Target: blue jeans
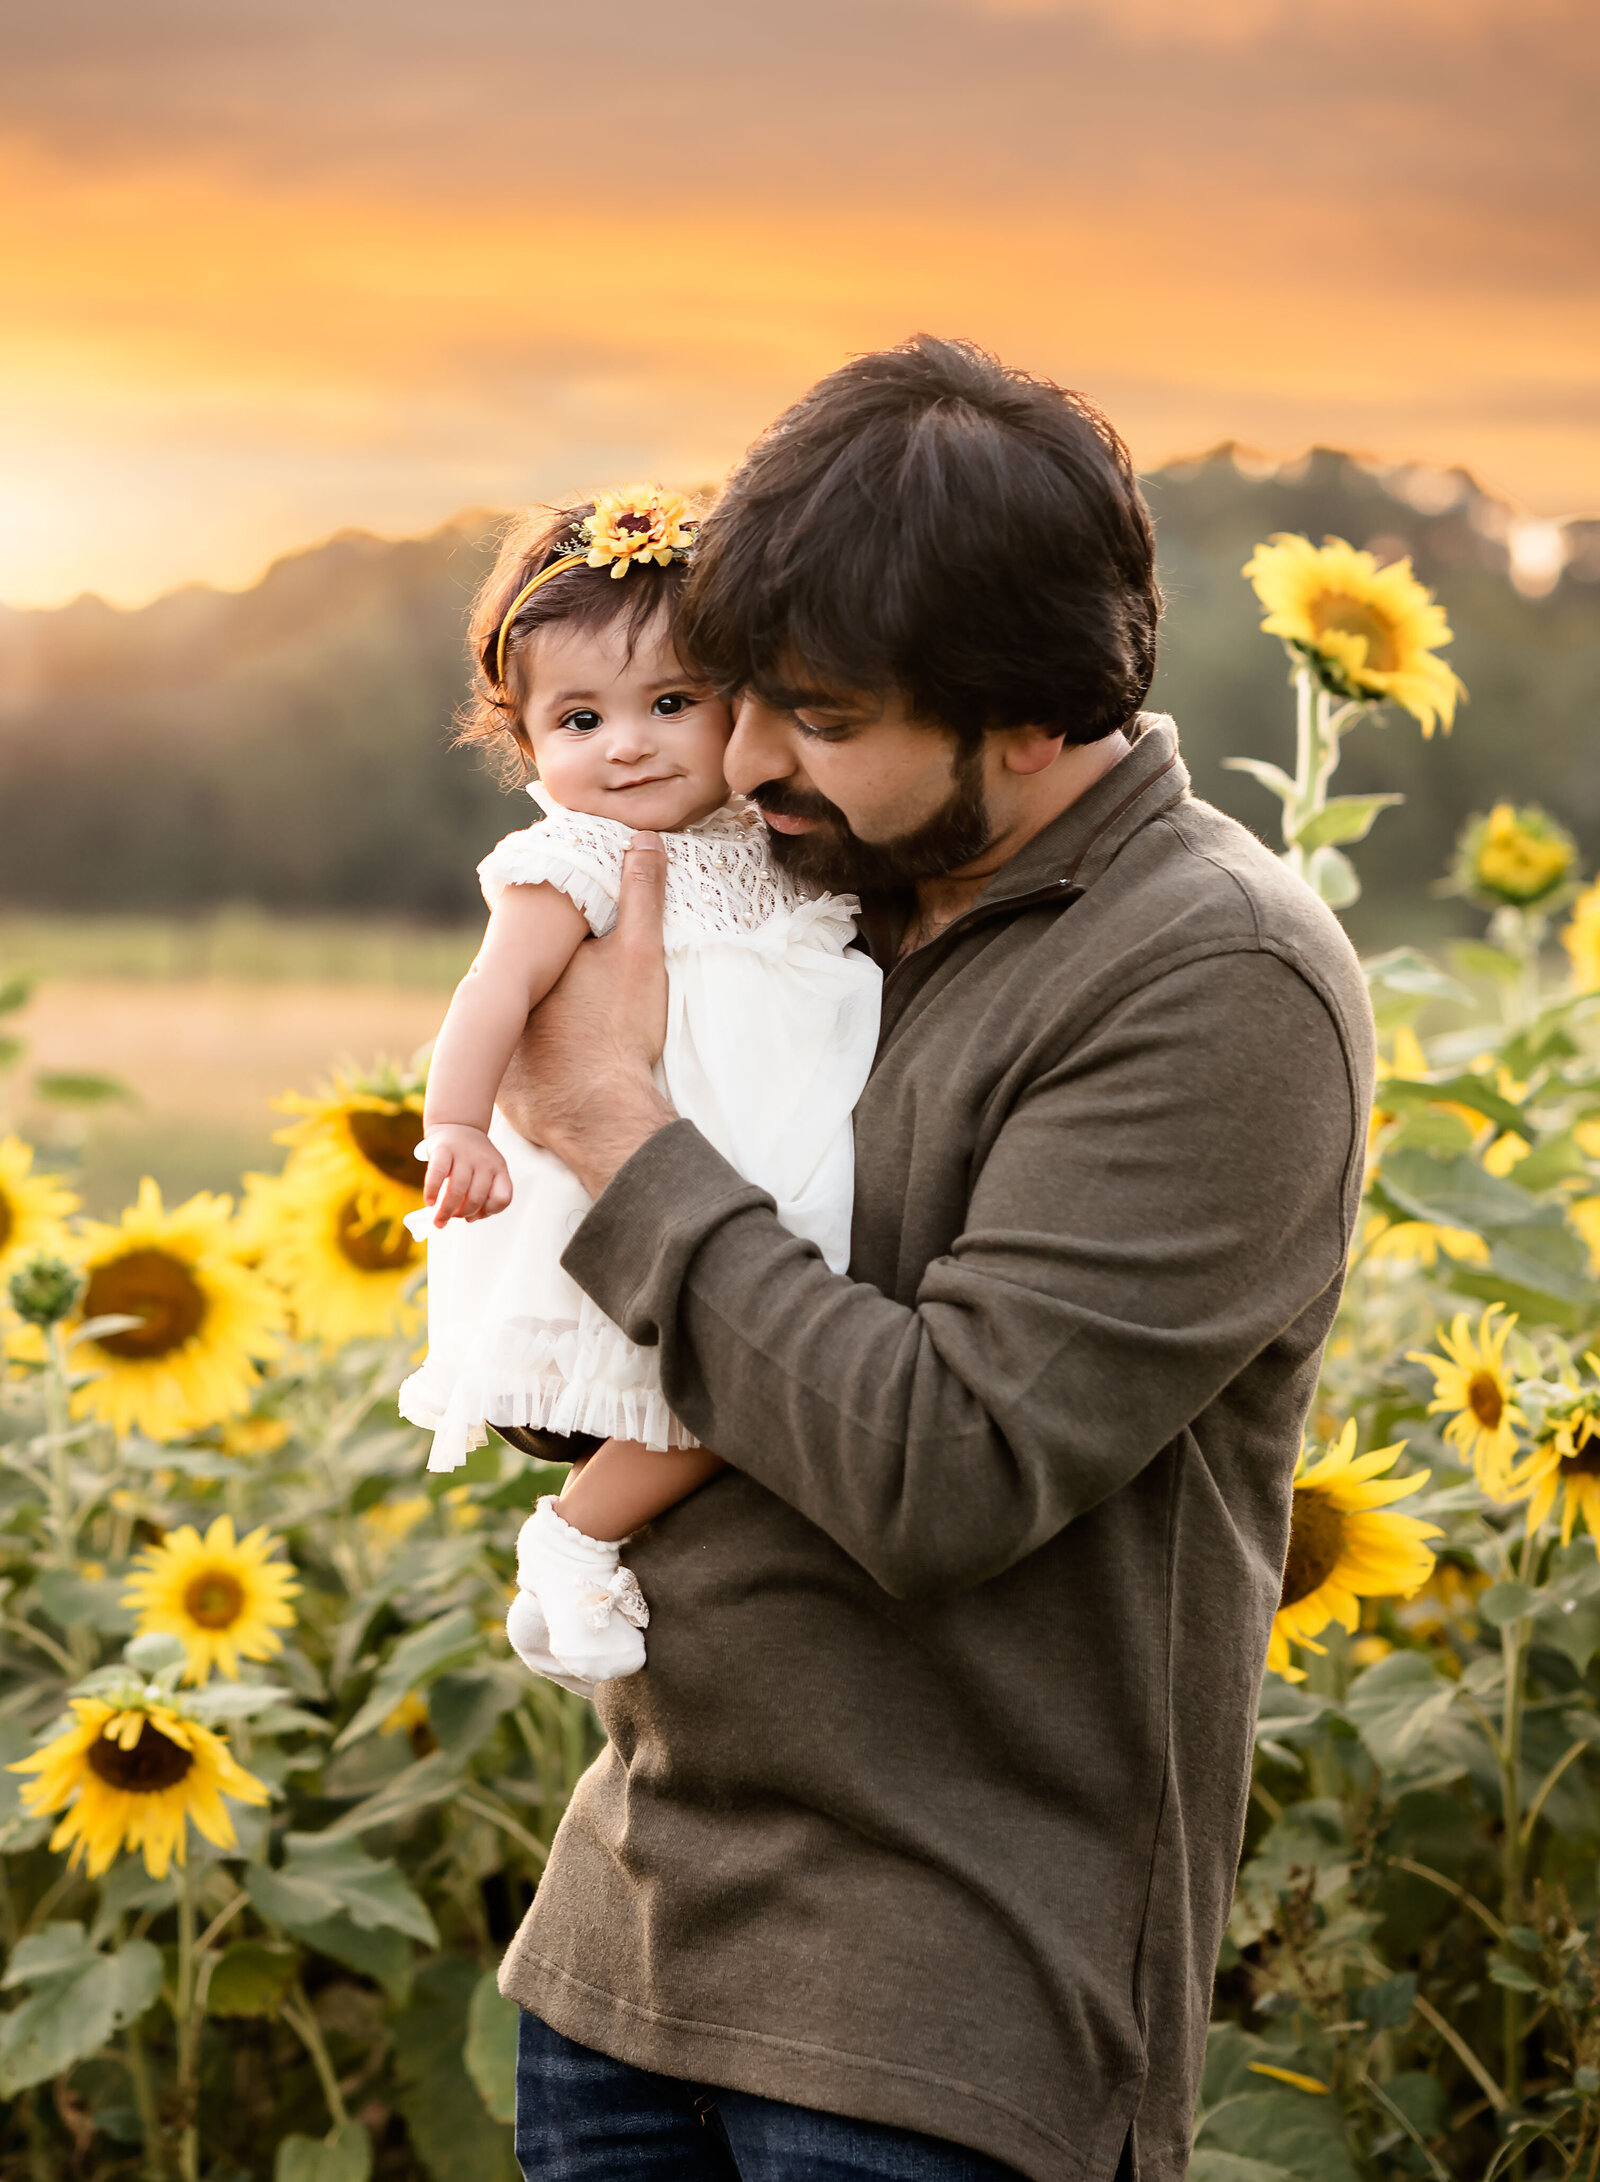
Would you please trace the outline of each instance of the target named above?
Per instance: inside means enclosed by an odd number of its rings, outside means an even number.
[[[573,2043],[524,2010],[520,2020],[517,2074],[516,2154],[527,2182],[1020,2182],[1015,2171],[984,2155],[932,2137],[647,2072]]]

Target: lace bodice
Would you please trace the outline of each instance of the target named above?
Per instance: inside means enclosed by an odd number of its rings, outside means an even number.
[[[758,811],[739,797],[690,827],[661,834],[667,852],[666,936],[669,946],[705,937],[754,935],[780,917],[787,920],[811,901],[774,865]],[[634,831],[618,821],[572,811],[556,804],[537,781],[527,790],[545,813],[543,820],[502,840],[477,868],[483,891],[491,909],[507,885],[547,882],[556,885],[580,907],[596,935],[608,932],[615,922],[623,858]],[[848,925],[859,905],[853,897],[834,896],[811,904],[813,914]]]

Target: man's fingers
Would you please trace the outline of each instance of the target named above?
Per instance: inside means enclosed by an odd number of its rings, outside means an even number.
[[[631,953],[635,947],[659,952],[662,942],[667,864],[666,850],[658,834],[649,831],[635,833],[626,852],[621,875],[616,931],[622,946]]]

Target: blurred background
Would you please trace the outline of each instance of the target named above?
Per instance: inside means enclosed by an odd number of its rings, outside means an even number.
[[[1580,0],[821,0],[803,10],[725,1],[263,0],[248,8],[205,0],[54,0],[47,11],[3,0],[0,67],[0,976],[37,973],[37,995],[5,1023],[29,1048],[8,1080],[11,1120],[67,1150],[84,1109],[32,1104],[31,1071],[115,1071],[133,1095],[107,1103],[90,1141],[86,1194],[109,1208],[148,1167],[172,1190],[225,1186],[271,1156],[268,1096],[340,1059],[409,1052],[430,1034],[481,921],[472,866],[525,812],[448,740],[464,681],[463,614],[505,508],[638,476],[713,485],[767,420],[843,357],[921,329],[964,335],[1096,397],[1133,444],[1156,513],[1169,607],[1157,701],[1175,713],[1198,789],[1275,839],[1276,806],[1225,755],[1285,756],[1291,712],[1283,659],[1238,572],[1256,539],[1286,528],[1411,557],[1448,610],[1470,699],[1449,739],[1424,744],[1405,715],[1353,739],[1339,785],[1407,795],[1356,854],[1366,891],[1348,921],[1363,948],[1475,927],[1462,906],[1430,895],[1461,821],[1502,795],[1546,803],[1600,857],[1600,18]]]

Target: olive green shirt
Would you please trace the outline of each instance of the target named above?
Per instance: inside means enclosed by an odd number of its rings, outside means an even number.
[[[1358,965],[1335,919],[1252,835],[1190,793],[1170,720],[1144,717],[1129,755],[997,874],[975,907],[887,973],[877,1063],[857,1111],[853,1263],[837,1277],[686,1121],[660,1129],[614,1178],[568,1246],[567,1268],[634,1340],[659,1345],[668,1400],[732,1468],[638,1539],[629,1554],[651,1607],[648,1668],[601,1695],[609,1746],[583,1779],[502,1973],[503,1990],[567,2036],[641,2067],[950,2138],[1043,2181],[1109,2182],[1130,2129],[1140,2182],[1172,2182],[1184,2172],[1214,1968],[1241,1843],[1257,1692],[1286,1549],[1292,1467],[1341,1282],[1358,1195],[1372,1075],[1372,1022]]]

